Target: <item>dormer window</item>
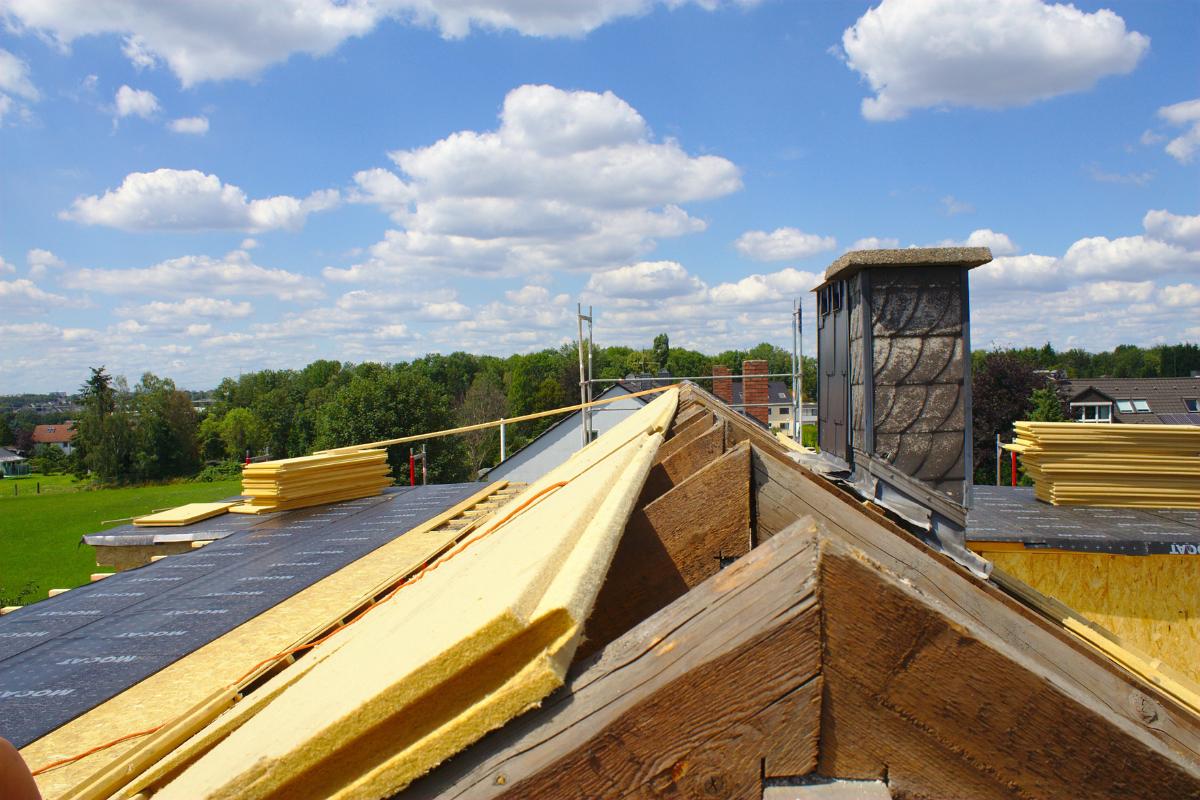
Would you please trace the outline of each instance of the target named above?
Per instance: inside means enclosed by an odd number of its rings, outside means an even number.
[[[1072,415],[1077,422],[1090,423],[1111,423],[1111,416],[1112,412],[1111,403],[1105,402],[1077,402],[1071,404]]]

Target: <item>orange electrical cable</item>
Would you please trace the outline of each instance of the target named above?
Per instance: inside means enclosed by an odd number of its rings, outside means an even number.
[[[75,762],[95,753],[102,751],[127,740],[152,734],[165,727],[165,723],[142,731],[127,734],[111,741],[94,747],[75,755],[51,762],[35,770],[30,774],[37,776],[54,768]]]
[[[402,589],[415,583],[442,564],[462,553],[469,547],[490,536],[518,515],[552,492],[567,485],[570,481],[558,481],[540,489],[484,532],[464,541],[457,547],[436,560],[427,564],[409,578],[405,578],[380,601],[366,608],[363,612],[346,624],[315,640],[278,653],[260,661],[235,681],[227,688],[234,688],[262,668],[298,652],[315,648],[361,619],[374,608],[390,600]],[[30,774],[37,776],[56,768],[78,761],[128,740],[153,734],[171,723],[163,723],[148,729],[127,734],[72,756],[54,761],[40,767]]]

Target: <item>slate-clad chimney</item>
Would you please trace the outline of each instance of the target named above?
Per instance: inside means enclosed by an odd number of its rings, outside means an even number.
[[[712,373],[714,377],[712,390],[714,395],[726,404],[730,404],[733,402],[731,372],[728,367],[721,365],[714,365],[712,368]]]
[[[988,248],[928,248],[918,249],[854,251],[844,255],[828,267],[823,284],[817,288],[820,449],[881,475],[891,467],[964,506],[971,480],[971,418],[968,271],[992,260]]]
[[[748,405],[743,410],[746,414],[755,418],[766,426],[769,420],[769,409],[766,405],[769,401],[769,389],[767,376],[769,369],[767,360],[745,360],[743,364],[742,372],[743,378],[743,403]]]

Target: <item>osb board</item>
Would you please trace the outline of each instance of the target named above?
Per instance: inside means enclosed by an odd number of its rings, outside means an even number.
[[[23,749],[22,756],[33,767],[76,754],[123,734],[159,725],[190,709],[218,689],[234,681],[258,661],[292,645],[307,632],[342,612],[353,600],[393,576],[417,567],[458,535],[452,530],[434,530],[444,522],[504,487],[503,482],[486,487],[453,508],[310,587]],[[139,744],[136,738],[38,777],[39,785],[46,798],[54,798]]]
[[[802,525],[757,549],[648,618],[593,659],[574,669],[564,690],[549,697],[541,709],[516,720],[410,787],[398,800],[481,800],[485,798],[760,797],[762,778],[809,773],[816,766],[821,685],[821,625],[814,573],[816,549],[811,529]]]
[[[1120,728],[1109,708],[1095,702],[1076,702],[1027,667],[1021,652],[994,641],[976,626],[964,626],[939,596],[926,594],[832,534],[822,539],[820,576],[826,640],[823,667],[828,695],[823,717],[820,774],[856,778],[887,777],[890,788],[905,797],[1077,797],[1082,786],[1089,797],[1151,800],[1200,796],[1200,774],[1195,763],[1177,761]]]
[[[1017,552],[993,552],[986,555],[998,567],[1062,603],[1146,653],[1161,660],[1194,681],[1200,680],[1200,557],[1162,555],[1128,556],[1101,554]]]

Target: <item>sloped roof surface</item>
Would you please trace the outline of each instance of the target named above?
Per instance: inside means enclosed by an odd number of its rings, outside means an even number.
[[[1151,412],[1123,412],[1114,406],[1114,421],[1129,424],[1189,424],[1200,425],[1200,414],[1189,412],[1184,399],[1200,399],[1200,378],[1103,378],[1066,380],[1061,382],[1068,397],[1084,399],[1089,390],[1094,390],[1115,401],[1131,400],[1146,400]]]

